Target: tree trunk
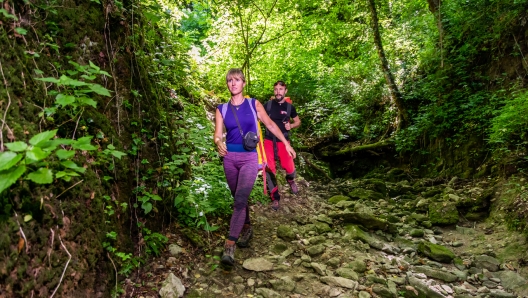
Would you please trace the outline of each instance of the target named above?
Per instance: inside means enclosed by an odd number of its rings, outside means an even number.
[[[439,42],[441,61],[441,67],[443,68],[444,61],[443,48],[443,37],[444,35],[442,22],[441,17],[441,0],[427,0],[429,8],[429,9],[433,14],[436,20],[438,32],[439,32]]]
[[[402,97],[395,82],[394,77],[389,67],[382,44],[382,42],[379,30],[379,25],[377,13],[375,4],[375,0],[369,0],[369,5],[371,13],[372,18],[371,25],[374,35],[374,42],[376,46],[379,58],[380,58],[383,72],[389,88],[391,99],[398,109],[398,117],[399,119],[397,127],[398,130],[403,127],[405,127],[408,122],[408,118],[406,109],[404,105]]]

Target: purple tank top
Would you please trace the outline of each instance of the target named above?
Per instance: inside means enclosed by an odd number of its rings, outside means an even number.
[[[233,107],[237,114],[238,119],[244,135],[245,134],[250,131],[257,132],[257,129],[255,120],[254,115],[251,109],[249,100],[245,99],[243,103],[237,108],[239,109]],[[224,124],[226,128],[227,133],[226,140],[226,144],[243,144],[243,138],[240,133],[237,123],[233,114],[233,111],[229,103],[224,103],[229,106],[227,106],[226,114],[224,120]],[[256,111],[256,100],[251,101],[254,111]],[[221,104],[217,107],[221,110]]]

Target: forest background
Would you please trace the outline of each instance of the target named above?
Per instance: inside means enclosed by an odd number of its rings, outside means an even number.
[[[298,162],[302,175],[313,180],[329,177],[352,178],[398,166],[410,176],[475,179],[498,176],[513,182],[522,202],[527,199],[526,186],[528,127],[527,59],[528,49],[528,0],[485,0],[459,1],[423,0],[293,1],[198,1],[36,0],[14,1],[2,0],[0,8],[0,76],[0,285],[0,294],[19,296],[73,295],[90,290],[119,294],[118,281],[133,274],[149,257],[159,254],[166,240],[162,229],[174,224],[185,231],[196,228],[214,232],[221,224],[214,219],[228,216],[232,204],[212,138],[211,114],[217,104],[229,100],[224,75],[231,67],[242,67],[247,77],[247,94],[264,102],[271,97],[274,81],[284,80],[303,122],[292,140],[300,155]],[[519,208],[511,216],[515,229],[525,230],[525,208]],[[259,184],[251,199],[266,201]]]

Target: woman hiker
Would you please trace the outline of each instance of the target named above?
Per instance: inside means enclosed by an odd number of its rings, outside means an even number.
[[[234,256],[235,246],[237,242],[239,247],[246,247],[253,233],[249,216],[248,200],[258,173],[258,158],[256,149],[251,146],[252,141],[247,139],[255,138],[257,130],[256,117],[260,120],[266,127],[273,134],[284,144],[289,155],[295,158],[296,154],[285,138],[281,131],[274,122],[270,119],[261,103],[256,100],[244,98],[243,91],[246,83],[244,73],[239,69],[230,69],[226,76],[227,86],[231,94],[231,98],[228,103],[220,105],[216,110],[214,141],[219,154],[223,159],[224,170],[228,185],[234,198],[233,214],[231,218],[229,236],[225,243],[224,252],[220,262],[229,266],[234,266]],[[227,132],[225,144],[223,140],[223,129],[224,125]]]

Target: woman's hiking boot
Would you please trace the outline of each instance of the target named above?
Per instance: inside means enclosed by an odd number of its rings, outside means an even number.
[[[271,204],[271,208],[276,211],[279,209],[279,200],[273,200]]]
[[[226,243],[224,247],[224,252],[222,257],[221,258],[221,263],[228,266],[233,266],[235,261],[234,258],[234,254],[236,246],[235,243],[231,244]]]
[[[291,188],[291,192],[294,194],[297,194],[298,192],[298,188],[294,180],[287,180],[287,181],[289,184]]]
[[[241,232],[240,236],[238,240],[237,245],[242,248],[245,248],[249,246],[249,240],[252,238],[253,234],[252,228],[249,224],[248,226],[244,225],[244,227]]]

